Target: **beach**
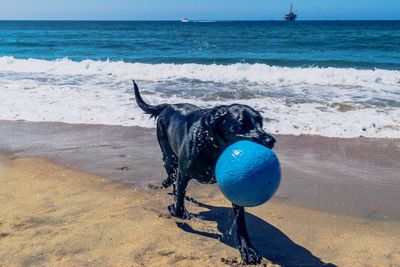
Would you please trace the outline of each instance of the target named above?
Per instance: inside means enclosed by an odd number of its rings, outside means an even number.
[[[0,267],[17,266],[242,266],[237,245],[231,204],[224,198],[217,185],[202,185],[193,180],[189,185],[187,195],[198,201],[186,201],[187,209],[195,215],[192,220],[181,220],[170,216],[167,207],[174,201],[170,189],[162,189],[161,182],[166,176],[155,130],[156,121],[137,106],[132,89],[132,79],[137,83],[145,102],[151,105],[185,103],[205,108],[236,103],[249,106],[263,115],[262,128],[278,140],[274,149],[281,163],[282,179],[276,195],[264,205],[247,209],[246,220],[252,241],[263,257],[262,266],[400,266],[400,49],[400,21],[236,21],[177,21],[0,21],[0,199]]]
[[[163,265],[186,266],[236,266],[240,264],[240,256],[235,244],[232,208],[216,186],[205,186],[194,183],[190,185],[188,194],[202,204],[198,205],[187,201],[187,208],[198,217],[187,221],[171,218],[166,208],[173,200],[168,189],[162,189],[160,183],[164,175],[153,129],[97,125],[0,121],[0,150],[3,155],[0,191],[0,247],[0,266],[50,265],[157,266]],[[316,266],[326,264],[341,266],[394,266],[400,263],[400,251],[398,247],[400,236],[398,182],[399,164],[392,158],[399,153],[399,139],[336,139],[311,136],[278,136],[277,152],[281,160],[283,172],[281,188],[272,200],[260,207],[248,209],[247,221],[251,238],[264,257],[263,264],[267,266]]]

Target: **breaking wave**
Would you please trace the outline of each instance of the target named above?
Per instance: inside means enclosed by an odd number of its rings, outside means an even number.
[[[131,79],[137,80],[147,101],[151,103],[165,103],[190,102],[204,107],[237,102],[251,105],[263,113],[266,119],[265,127],[272,133],[291,134],[312,134],[339,137],[354,137],[359,136],[400,138],[400,70],[363,70],[351,68],[285,67],[270,66],[265,64],[248,64],[240,63],[228,65],[209,64],[158,64],[128,63],[121,61],[96,61],[92,60],[74,61],[66,58],[52,61],[36,59],[19,59],[3,55],[0,59],[0,119],[39,121],[56,121],[76,123],[106,124],[149,127],[154,127],[154,123],[135,106],[131,90]]]

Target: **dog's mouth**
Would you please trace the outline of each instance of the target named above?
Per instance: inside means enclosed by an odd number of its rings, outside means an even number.
[[[276,142],[274,138],[270,137],[264,138],[263,137],[259,138],[255,137],[257,138],[253,138],[249,140],[252,141],[261,145],[265,146],[270,149],[273,149]]]
[[[270,149],[273,149],[275,145],[276,141],[275,140],[272,144],[268,143],[267,145],[264,145]]]
[[[274,149],[273,148],[276,142],[275,138],[265,133],[257,134],[252,133],[254,134],[243,134],[245,135],[240,134],[236,134],[234,138],[233,137],[231,142],[229,142],[224,136],[223,139],[227,145],[230,145],[238,141],[245,140],[254,142],[259,144],[265,146],[270,149]]]

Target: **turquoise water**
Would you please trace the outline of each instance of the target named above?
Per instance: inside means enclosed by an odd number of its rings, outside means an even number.
[[[301,67],[313,66],[324,67],[346,67],[368,69],[400,69],[400,21],[375,21],[305,22],[203,22],[191,23],[169,22],[88,22],[54,21],[1,21],[0,26],[0,56],[12,56],[18,58],[32,58],[52,60],[66,57],[72,60],[90,59],[95,60],[122,60],[126,62],[161,63],[195,63],[204,64],[261,63],[280,66]]]
[[[294,22],[195,22],[191,23],[169,22],[21,21],[0,21],[0,119],[123,125],[154,127],[154,123],[134,104],[131,79],[136,79],[146,100],[151,104],[187,102],[206,107],[222,104],[237,103],[247,104],[259,110],[264,116],[266,129],[272,133],[297,134],[311,134],[340,137],[355,137],[359,136],[400,138],[400,21],[386,21]]]

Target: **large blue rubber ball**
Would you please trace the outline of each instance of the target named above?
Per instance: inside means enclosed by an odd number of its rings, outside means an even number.
[[[225,149],[219,158],[216,165],[216,178],[220,189],[227,199],[237,205],[248,207],[252,207],[260,205],[269,200],[276,192],[279,186],[281,177],[281,173],[279,161],[276,155],[271,149],[256,143],[249,141],[238,141]]]

